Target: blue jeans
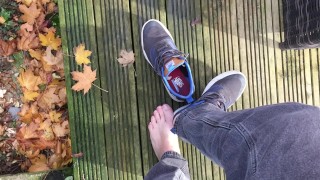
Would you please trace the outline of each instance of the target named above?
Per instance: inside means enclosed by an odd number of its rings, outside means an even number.
[[[205,102],[199,105],[189,107],[182,111],[176,118],[174,128],[178,136],[184,141],[192,144],[198,148],[203,154],[219,165],[224,168],[227,179],[291,179],[320,179],[320,108],[296,103],[289,103],[264,106],[252,109],[230,112],[226,112],[222,111],[212,104]],[[179,154],[172,152],[167,152],[163,156],[159,163],[154,166],[144,179],[190,179],[187,161]]]

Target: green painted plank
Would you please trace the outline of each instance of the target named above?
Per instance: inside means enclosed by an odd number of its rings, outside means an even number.
[[[70,91],[72,83],[69,72],[80,69],[72,62],[72,58],[66,57],[66,78],[68,89],[69,110],[73,152],[87,151],[83,159],[75,159],[74,168],[75,178],[104,179],[141,179],[157,161],[152,149],[147,128],[148,121],[156,106],[163,103],[169,103],[175,109],[182,105],[171,100],[164,88],[160,79],[153,71],[142,55],[140,45],[140,30],[144,22],[152,17],[158,19],[166,24],[174,37],[177,45],[182,51],[191,53],[189,59],[195,80],[196,90],[195,96],[199,97],[202,90],[212,77],[224,71],[233,69],[242,71],[248,78],[248,87],[241,98],[230,111],[279,102],[296,101],[315,105],[319,105],[319,54],[318,49],[299,51],[289,51],[283,52],[278,49],[278,42],[282,41],[282,12],[281,2],[272,2],[264,0],[255,1],[251,0],[231,1],[201,1],[189,0],[185,1],[127,0],[106,0],[66,1],[59,2],[61,21],[64,50],[67,54],[72,54],[72,48],[81,42],[85,42],[93,51],[93,66],[98,69],[98,81],[95,82],[110,93],[103,93],[95,88],[86,97]],[[182,153],[188,160],[193,179],[226,179],[223,170],[212,163],[202,155],[191,145],[180,142]],[[120,49],[133,49],[136,56],[136,64],[127,68],[120,67],[116,61]],[[190,27],[190,22],[197,17],[201,18],[202,24]]]

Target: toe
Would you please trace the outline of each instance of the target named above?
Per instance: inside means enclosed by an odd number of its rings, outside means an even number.
[[[157,108],[158,114],[159,112],[160,118],[161,120],[165,120],[165,118],[162,106],[158,106]]]
[[[156,119],[153,115],[151,118],[150,124],[152,124],[153,128],[157,122],[156,123]]]
[[[155,118],[156,122],[160,121],[160,115],[158,111],[156,109],[153,114],[154,118]]]
[[[167,123],[172,124],[173,124],[173,115],[174,117],[173,111],[171,107],[169,105],[165,104],[164,106],[163,104],[163,110],[164,116],[166,120]]]
[[[149,122],[148,125],[149,132],[150,131],[154,128],[151,122]]]

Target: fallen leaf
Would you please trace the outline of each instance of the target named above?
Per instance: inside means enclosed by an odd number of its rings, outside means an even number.
[[[38,60],[41,60],[42,56],[42,51],[41,50],[37,50],[29,49],[29,52],[30,56]]]
[[[0,90],[0,98],[4,98],[4,94],[8,91],[4,89],[5,90],[1,89]]]
[[[84,71],[82,72],[75,71],[71,73],[72,75],[72,79],[79,82],[72,86],[72,89],[76,91],[84,90],[84,94],[86,94],[89,90],[91,88],[92,84],[96,79],[96,70],[92,71],[90,66],[84,65]]]
[[[120,54],[120,58],[117,59],[120,64],[124,67],[130,65],[128,64],[133,64],[135,60],[133,51],[128,52],[125,50],[121,50]]]
[[[28,91],[24,91],[24,95],[23,98],[25,102],[34,101],[39,95],[39,93],[35,91],[30,91],[26,90]]]
[[[40,34],[39,33],[39,38],[41,42],[41,45],[45,46],[50,47],[55,50],[58,50],[59,46],[61,46],[61,38],[57,37],[55,37],[55,34],[51,31],[49,31],[46,35]]]
[[[45,120],[44,122],[40,123],[40,125],[39,130],[45,130],[51,128],[51,126],[52,124],[50,119]]]
[[[62,158],[60,154],[54,154],[49,158],[49,162],[48,163],[51,168],[56,169],[61,167],[62,162]]]
[[[54,104],[59,102],[60,100],[58,96],[58,95],[55,94],[55,90],[57,89],[54,88],[50,88],[46,90],[44,94],[43,94],[41,98],[39,98],[38,103],[39,106],[44,109],[51,109],[54,105]]]
[[[5,17],[0,16],[0,24],[3,24],[7,21],[3,18]]]
[[[16,2],[20,2],[28,6],[30,6],[33,1],[34,0],[16,0]]]
[[[51,47],[47,47],[46,52],[46,56],[43,56],[43,60],[49,65],[57,65],[61,66],[61,63],[63,66],[63,55],[62,50],[60,50],[56,52],[56,56],[55,57],[52,53],[52,49]]]
[[[68,134],[68,129],[62,124],[58,123],[54,123],[52,126],[53,131],[56,136],[58,137],[62,137],[66,136],[67,132]],[[65,122],[67,122],[66,120]]]
[[[27,89],[31,91],[35,91],[39,90],[38,85],[42,83],[40,76],[35,76],[31,70],[27,70],[25,71],[21,71],[20,76],[19,74],[18,80],[21,86],[26,88]]]
[[[57,123],[61,122],[61,119],[60,119],[62,115],[61,113],[55,111],[51,111],[50,110],[49,115],[51,122],[53,122]]]
[[[32,122],[30,124],[23,127],[17,132],[20,133],[24,140],[25,139],[37,138],[39,137],[36,131],[39,127],[39,125]]]
[[[16,41],[4,41],[0,39],[0,56],[2,56],[6,57],[11,55],[15,52],[16,48]]]
[[[20,28],[19,34],[22,36],[23,34],[24,36],[27,35],[28,32],[32,32],[33,30],[33,25],[30,25],[29,23],[25,23],[21,25]]]
[[[27,32],[25,33],[20,37],[22,38],[18,38],[17,42],[17,46],[19,50],[29,51],[27,50],[31,49],[34,49],[38,47],[39,45],[39,39],[35,33],[36,32],[28,33]]]
[[[50,169],[47,163],[47,159],[43,154],[39,154],[37,157],[30,159],[30,160],[32,164],[29,168],[28,170],[29,172],[46,171]]]
[[[72,154],[72,157],[77,158],[83,157],[84,154],[82,152],[78,153]]]
[[[22,14],[21,18],[24,22],[30,23],[28,24],[33,25],[35,22],[37,17],[39,17],[41,9],[37,9],[36,3],[32,3],[30,7],[29,8],[25,5],[19,5],[19,9],[21,13],[23,13],[23,16]]]
[[[0,126],[0,136],[2,136],[4,134],[6,127],[1,125]]]
[[[81,44],[75,48],[74,51],[75,59],[78,65],[84,64],[88,64],[90,63],[90,59],[87,58],[93,53],[91,51],[87,50],[85,50],[85,45],[83,44]]]

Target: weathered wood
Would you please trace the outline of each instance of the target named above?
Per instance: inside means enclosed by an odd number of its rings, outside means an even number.
[[[183,105],[172,101],[164,88],[160,78],[154,72],[143,56],[140,43],[140,34],[142,25],[149,19],[154,18],[163,22],[171,32],[179,49],[190,54],[189,60],[194,77],[196,88],[195,97],[199,97],[207,83],[215,76],[225,71],[236,70],[243,72],[247,76],[248,86],[243,95],[229,111],[258,107],[262,105],[292,101],[306,103],[312,105],[320,105],[319,75],[320,67],[320,54],[318,49],[298,51],[293,50],[283,52],[278,47],[278,43],[283,40],[282,13],[281,1],[255,0],[213,0],[118,0],[71,0],[67,1],[59,0],[60,18],[64,52],[71,55],[73,47],[83,42],[93,52],[92,59],[92,66],[98,69],[98,79],[95,83],[110,92],[106,93],[94,88],[85,96],[79,93],[72,92],[70,88],[73,83],[70,76],[70,71],[82,69],[76,65],[71,57],[65,56],[65,68],[73,153],[82,152],[86,155],[79,159],[74,159],[74,171],[75,179],[142,179],[157,161],[151,146],[147,125],[156,106],[167,102],[175,109]],[[206,158],[193,146],[179,141],[183,156],[188,160],[192,179],[226,179],[223,170]],[[116,60],[121,49],[134,50],[136,61],[134,65],[124,68],[119,65]],[[201,19],[201,23],[192,27],[191,22],[197,18]]]

